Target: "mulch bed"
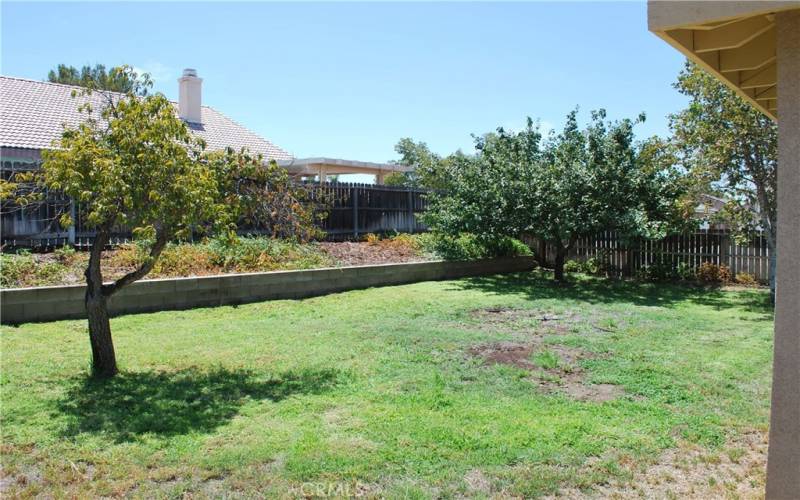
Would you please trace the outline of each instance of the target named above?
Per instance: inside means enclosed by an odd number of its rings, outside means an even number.
[[[396,245],[379,243],[375,244],[364,242],[320,242],[319,246],[341,266],[366,265],[397,263],[420,262],[428,260],[417,250],[407,245]]]

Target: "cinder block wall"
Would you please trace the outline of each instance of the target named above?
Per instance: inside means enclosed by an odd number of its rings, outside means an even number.
[[[237,304],[275,299],[293,299],[362,288],[531,270],[536,266],[533,257],[511,258],[457,262],[443,261],[290,271],[183,278],[143,280],[126,287],[110,300],[109,306],[111,315]],[[84,318],[84,285],[15,289],[0,290],[0,321],[5,324]]]

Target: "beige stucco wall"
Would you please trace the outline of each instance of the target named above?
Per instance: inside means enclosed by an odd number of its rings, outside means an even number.
[[[779,146],[778,157],[778,213],[777,284],[773,378],[768,466],[767,499],[800,498],[800,10],[778,13],[776,17],[777,27]]]

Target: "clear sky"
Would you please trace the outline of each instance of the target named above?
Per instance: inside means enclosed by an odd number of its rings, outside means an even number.
[[[178,78],[183,67],[194,67],[204,80],[202,100],[299,157],[324,156],[367,161],[386,161],[396,157],[392,146],[405,135],[427,142],[435,152],[445,153],[472,147],[471,134],[481,134],[499,126],[518,128],[528,115],[548,126],[560,127],[567,112],[579,104],[584,120],[592,108],[605,107],[611,118],[632,117],[646,111],[648,121],[638,129],[638,136],[667,133],[666,115],[681,108],[686,102],[671,86],[684,61],[676,51],[647,31],[644,1],[616,3],[293,3],[2,3],[2,75],[41,79],[60,62],[75,65],[102,63],[111,66],[125,63],[152,73],[157,90],[176,100]]]

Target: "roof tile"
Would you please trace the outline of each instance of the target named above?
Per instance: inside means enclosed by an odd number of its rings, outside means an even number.
[[[90,99],[98,108],[102,103],[102,96],[97,93],[87,96],[72,96],[73,90],[81,91],[81,87],[4,76],[0,76],[0,146],[36,149],[50,149],[61,136],[64,125],[75,128],[85,116],[76,109],[82,100]],[[202,124],[188,124],[193,133],[206,141],[208,150],[220,150],[229,146],[236,149],[247,148],[250,152],[263,155],[265,159],[290,160],[292,155],[210,107],[204,105],[201,112]]]

